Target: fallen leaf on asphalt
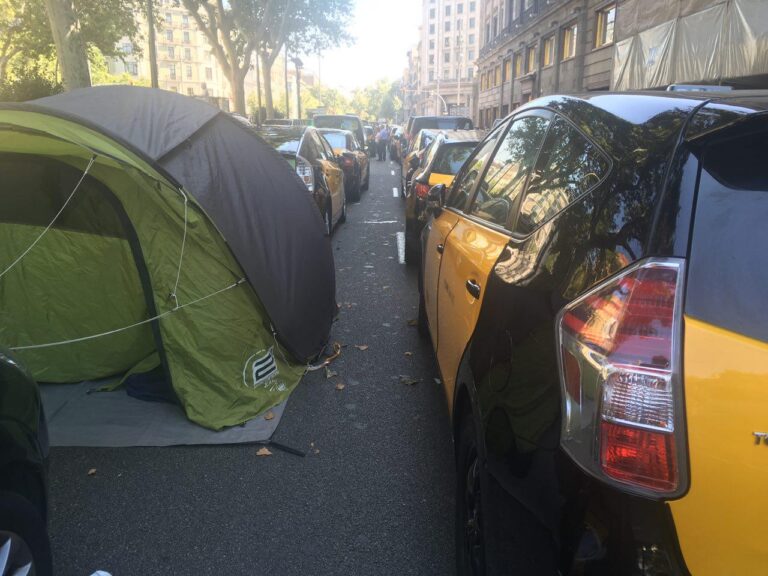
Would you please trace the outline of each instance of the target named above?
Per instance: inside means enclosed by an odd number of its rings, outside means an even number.
[[[407,351],[403,354],[406,356],[410,356],[409,357],[413,355],[413,353],[409,351]]]
[[[409,319],[407,322],[408,326],[414,327],[418,325],[418,320],[416,319]]]
[[[338,390],[340,391],[343,390],[345,388],[345,384],[338,382],[335,387],[337,391]]]
[[[260,457],[264,457],[273,455],[272,454],[272,453],[268,448],[264,447],[262,447],[257,451],[256,455]]]
[[[326,378],[329,379],[338,376],[338,372],[331,370],[327,365],[325,368]]]
[[[355,345],[356,348],[361,351],[365,351],[370,347],[367,345]]]
[[[422,380],[405,375],[400,375],[400,382],[405,385],[412,386],[419,383]]]
[[[264,416],[265,420],[270,420],[274,419],[275,416],[273,412],[271,411],[270,411]]]
[[[95,476],[97,471],[95,468],[92,468],[88,470],[87,475],[90,476]]]

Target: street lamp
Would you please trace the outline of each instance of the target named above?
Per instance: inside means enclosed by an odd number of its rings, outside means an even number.
[[[292,61],[295,66],[296,70],[296,76],[297,98],[297,118],[300,119],[302,118],[301,111],[301,94],[300,89],[301,75],[301,71],[303,67],[303,63],[301,59],[297,57],[293,57]]]

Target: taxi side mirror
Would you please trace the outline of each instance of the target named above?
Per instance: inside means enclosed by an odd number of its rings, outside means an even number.
[[[426,211],[430,214],[435,217],[439,216],[443,208],[446,188],[445,184],[437,184],[430,189],[427,196],[426,205]]]

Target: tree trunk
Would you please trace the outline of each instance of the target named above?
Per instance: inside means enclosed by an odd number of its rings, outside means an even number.
[[[274,119],[274,109],[272,93],[272,82],[271,73],[272,63],[266,55],[262,54],[261,59],[262,65],[261,69],[263,74],[265,98],[266,116],[267,119]]]
[[[46,11],[51,28],[59,62],[61,67],[62,81],[66,90],[91,86],[91,81],[88,63],[87,48],[80,33],[73,6],[73,0],[45,0]]]
[[[230,80],[230,85],[232,97],[234,102],[235,112],[246,116],[246,105],[244,83],[245,76],[247,73],[247,68],[241,70],[234,66],[233,65]]]

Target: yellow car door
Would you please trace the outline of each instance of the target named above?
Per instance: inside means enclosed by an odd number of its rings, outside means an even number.
[[[345,200],[344,197],[344,184],[343,171],[339,166],[332,148],[328,142],[319,134],[315,134],[320,151],[320,162],[323,174],[326,179],[331,194],[332,212],[332,223],[335,224],[341,216]]]
[[[483,301],[484,288],[501,253],[508,244],[510,227],[548,127],[551,115],[534,113],[517,118],[511,122],[498,147],[493,146],[491,159],[484,163],[482,174],[474,191],[474,196],[466,213],[460,213],[444,245],[437,289],[437,357],[451,410],[458,369],[466,348],[473,334]]]
[[[468,160],[454,181],[447,195],[444,209],[428,226],[427,238],[422,273],[422,290],[433,346],[437,349],[439,345],[437,304],[438,298],[438,283],[443,252],[448,237],[467,204],[473,189],[487,161],[496,146],[499,131],[481,145]]]

